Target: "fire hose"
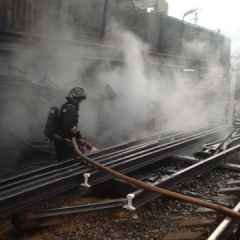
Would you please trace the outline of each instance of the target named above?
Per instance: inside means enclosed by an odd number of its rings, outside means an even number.
[[[233,210],[222,205],[217,204],[208,202],[204,200],[194,197],[187,196],[183,194],[175,192],[169,190],[164,188],[160,188],[136,179],[132,177],[127,176],[115,170],[105,166],[100,163],[93,160],[86,156],[80,151],[76,138],[72,138],[72,142],[76,153],[79,156],[76,158],[81,160],[86,164],[96,168],[105,173],[110,174],[110,175],[123,181],[124,183],[137,188],[145,190],[145,191],[157,193],[176,200],[187,203],[196,205],[214,210],[229,217],[239,220],[240,220],[240,213],[233,211]]]

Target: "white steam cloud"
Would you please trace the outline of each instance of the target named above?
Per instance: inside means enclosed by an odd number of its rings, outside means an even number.
[[[149,56],[149,46],[133,33],[114,22],[111,26],[111,31],[106,35],[108,47],[89,42],[79,43],[73,42],[73,30],[65,25],[65,29],[56,29],[52,23],[48,29],[43,29],[47,40],[41,40],[37,46],[27,54],[17,54],[14,64],[25,70],[29,79],[36,83],[48,84],[52,88],[58,89],[66,93],[73,87],[80,86],[86,89],[88,98],[80,107],[80,122],[79,126],[84,135],[102,145],[108,145],[154,133],[158,131],[165,131],[190,132],[197,129],[205,128],[223,120],[226,108],[227,96],[224,92],[225,84],[221,67],[214,63],[208,67],[209,71],[202,76],[198,69],[187,69],[183,66],[173,66],[167,61],[163,64],[155,57]],[[64,99],[59,101],[59,97],[48,99],[49,106],[63,103]],[[46,103],[39,119],[43,127],[47,112]],[[197,41],[184,45],[189,51],[193,51]],[[39,103],[39,109],[43,105]]]

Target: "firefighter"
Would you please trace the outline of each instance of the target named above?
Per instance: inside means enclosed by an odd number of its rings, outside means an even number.
[[[45,129],[45,134],[48,138],[48,139],[53,141],[55,146],[57,158],[60,162],[61,161],[68,159],[74,156],[74,150],[71,141],[72,137],[76,137],[78,141],[80,149],[84,152],[92,150],[93,147],[86,141],[83,138],[78,128],[78,123],[79,115],[78,115],[80,103],[86,99],[86,94],[83,88],[75,87],[69,93],[66,97],[67,102],[63,104],[59,111],[55,106],[51,109],[49,114]]]

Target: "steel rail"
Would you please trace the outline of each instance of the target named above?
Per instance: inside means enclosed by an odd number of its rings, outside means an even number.
[[[64,169],[65,171],[60,170],[55,173],[51,172],[51,174],[47,173],[48,174],[41,174],[41,176],[34,176],[30,178],[32,179],[26,179],[22,181],[10,184],[12,185],[3,186],[0,195],[0,200],[6,196],[13,196],[12,194],[18,193],[17,194],[26,192],[26,189],[32,189],[32,187],[35,187],[44,182],[48,182],[49,183],[53,180],[60,178],[63,176],[73,175],[71,174],[83,175],[83,173],[87,171],[91,173],[91,175],[93,175],[91,183],[92,185],[96,185],[102,183],[110,178],[104,174],[101,178],[102,173],[98,173],[98,171],[95,171],[90,168],[86,169],[84,165],[77,165],[77,167],[73,166],[69,167],[71,168]],[[127,172],[131,171],[134,169],[130,166],[130,162],[132,166],[134,161],[139,160],[139,156],[135,158],[128,161],[128,165],[126,168]],[[124,160],[124,158],[120,163],[119,161],[113,166],[111,165],[111,161],[104,166],[117,167],[122,164]],[[136,169],[151,164],[149,163],[151,162],[147,161],[145,163],[139,164],[137,165],[139,166],[133,166]],[[166,148],[164,148],[164,151],[171,149],[171,145]],[[181,145],[182,145],[182,141],[176,145],[177,147]],[[142,158],[146,157],[146,155],[143,155]],[[151,156],[149,152],[147,156]],[[125,162],[124,162],[125,165],[127,163]]]
[[[93,203],[83,204],[75,206],[58,208],[54,209],[50,209],[44,212],[36,213],[31,214],[28,219],[28,221],[35,220],[47,219],[51,217],[66,216],[66,215],[77,214],[87,212],[102,210],[123,207],[124,205],[127,206],[127,199],[125,198],[126,199],[121,199],[113,200],[97,203]],[[213,237],[214,235],[214,238],[209,238],[209,240],[211,239],[212,240],[217,239],[215,235],[222,235],[223,230],[224,232],[228,226],[231,222],[232,221],[230,218],[226,218],[219,226],[216,230],[211,236]],[[235,211],[240,209],[240,205],[238,204],[234,209]],[[189,162],[192,164],[196,163],[196,160],[194,160]],[[142,181],[147,179],[146,175],[144,178],[141,178]],[[135,196],[138,194],[134,193],[132,194]],[[181,156],[179,159],[182,160]],[[185,160],[185,158],[182,159]]]
[[[28,185],[20,188],[14,188],[9,191],[4,191],[0,193],[0,204],[1,202],[0,212],[4,213],[6,212],[10,213],[16,211],[16,209],[21,209],[21,207],[25,207],[36,201],[47,199],[62,193],[65,191],[70,190],[78,186],[80,182],[83,178],[82,174],[85,172],[86,168],[76,171],[69,171],[56,175],[51,176],[48,178],[39,180],[39,182],[32,182]],[[135,163],[140,165],[136,168],[141,168],[141,164],[142,164],[146,167],[146,163],[139,162],[135,157]],[[134,164],[132,167],[123,169],[124,172],[128,173],[133,170]],[[205,136],[206,137],[217,133],[212,131],[207,133]],[[112,178],[108,176],[104,181],[111,179]],[[179,142],[179,148],[181,148],[181,142]],[[98,175],[95,175],[95,179],[97,179]],[[169,146],[168,151],[172,150]],[[97,184],[97,180],[95,180],[95,184]],[[156,159],[153,161],[155,162],[158,160]],[[124,162],[122,164],[126,165]],[[101,182],[104,180],[102,178]],[[199,137],[203,137],[203,135]],[[197,139],[194,140],[197,141]]]
[[[176,143],[172,144],[167,143],[156,150],[154,152],[147,150],[148,152],[144,154],[133,154],[133,156],[121,159],[114,160],[104,165],[114,168],[118,167],[124,162],[123,166],[127,164],[124,172],[127,171],[127,172],[135,170],[151,164],[157,161],[155,160],[148,159],[148,161],[141,162],[138,164],[134,164],[135,162],[145,158],[155,156],[160,154],[158,153],[168,152],[169,150],[173,150],[191,142],[198,140],[203,137],[213,132],[210,131],[204,134],[195,136],[192,138],[188,138],[181,141],[177,141]],[[90,169],[86,169],[85,166],[79,165],[80,166],[69,168],[63,172],[58,172],[55,174],[50,174],[44,181],[51,182],[49,181],[54,180],[58,177],[60,177],[64,174],[66,175],[70,173],[71,175],[74,173],[81,175],[88,170],[93,175],[98,175],[92,179],[96,182],[91,183],[95,185],[103,182],[109,179],[109,176],[103,175],[103,178],[99,177],[103,174],[98,172]],[[41,184],[43,181],[43,179],[36,176],[34,176],[29,180],[25,180],[26,184],[18,186],[20,184],[16,183],[9,186],[13,186],[13,189],[6,189],[0,193],[0,199],[7,195],[8,196],[12,196],[12,193],[17,193],[15,192],[22,193],[26,188],[30,188],[33,186],[37,186],[37,184]],[[34,177],[37,180],[32,181]],[[167,156],[164,155],[163,158]]]
[[[4,179],[0,180],[0,185],[9,183],[10,182],[20,180],[28,177],[32,175],[40,174],[43,172],[54,170],[57,168],[59,168],[66,165],[69,165],[76,162],[75,160],[71,159],[72,160],[64,161],[66,162],[52,164],[45,167],[42,167],[38,169],[33,170]],[[95,153],[88,154],[89,157],[94,158],[95,158],[102,155],[107,154],[110,152],[118,152],[120,148],[121,149],[123,148],[126,152],[129,147],[127,146],[131,146],[135,147],[134,145],[144,142],[145,145],[149,139],[160,137],[160,135],[155,135],[153,136],[147,137],[143,139],[139,140],[129,141],[128,142],[113,146],[99,151]],[[165,140],[167,140],[168,137],[166,136]],[[175,134],[174,137],[176,136]]]
[[[94,208],[94,203],[93,205],[93,209],[92,207],[88,208],[88,205],[84,206],[85,205],[76,206],[72,207],[62,208],[50,210],[44,213],[42,213],[31,216],[31,219],[35,219],[46,218],[50,217],[61,216],[65,215],[78,213],[85,212],[86,209],[86,212],[93,210],[109,209],[110,208],[121,207],[126,200],[127,199],[122,199],[119,203],[119,205],[115,206],[115,203],[112,207],[111,201],[102,207],[100,203],[99,207]]]
[[[13,183],[9,184],[5,184],[1,187],[0,185],[0,190],[2,190],[12,187],[17,186],[24,183],[30,182],[30,184],[34,184],[32,181],[34,180],[41,179],[41,177],[48,177],[46,176],[54,177],[56,176],[55,173],[58,174],[58,173],[61,174],[62,172],[69,171],[78,171],[82,170],[91,171],[91,169],[85,169],[87,168],[83,165],[82,165],[79,163],[74,162],[69,166],[64,167],[56,170],[57,169],[54,169],[50,172],[48,172],[44,171],[43,173],[39,174],[32,174],[30,178],[26,178],[22,179],[19,181],[14,181]],[[126,157],[125,159],[119,158],[121,159],[104,159],[101,161],[100,162],[105,164],[108,166],[115,164],[114,166],[118,166],[119,162],[126,161]],[[168,143],[161,145],[159,143],[160,148],[162,148],[166,146],[171,146],[174,144],[172,143]],[[131,157],[135,156],[136,157],[143,153],[137,152],[139,153],[135,153],[135,155],[131,155]],[[148,143],[144,146],[145,150],[147,147],[147,151],[149,151],[148,147]],[[190,139],[191,137],[187,138]],[[109,160],[109,162],[106,161]],[[199,136],[198,134],[197,137]],[[130,156],[129,154],[128,157]]]
[[[27,221],[33,221],[52,218],[52,217],[56,217],[69,215],[82,213],[94,211],[100,211],[102,210],[120,208],[128,206],[128,199],[126,198],[121,198],[119,199],[118,199],[103,201],[95,203],[87,203],[78,205],[62,207],[58,208],[49,209],[42,212],[35,212],[28,214],[27,215]],[[148,176],[144,175],[146,176],[140,177],[142,178],[136,177],[137,179],[141,179],[142,181],[147,180],[150,175]],[[135,173],[134,176],[136,176]]]
[[[119,199],[118,199],[103,201],[95,203],[87,203],[78,205],[62,207],[59,208],[49,209],[42,212],[35,212],[28,214],[27,215],[27,222],[31,221],[35,221],[35,224],[38,224],[38,220],[46,220],[53,217],[57,217],[69,215],[82,213],[94,211],[99,211],[109,209],[113,209],[125,207],[126,209],[128,205],[128,199],[126,198],[121,198]],[[145,175],[139,178],[140,177],[134,177],[143,181],[148,179],[151,174],[148,176]],[[134,176],[136,176],[135,173]]]
[[[65,165],[69,165],[76,162],[72,159],[64,162],[52,164],[47,166],[36,169],[29,171],[28,171],[24,173],[18,174],[14,176],[3,179],[0,180],[0,185],[9,184],[9,183],[24,179],[33,175],[39,174],[43,172],[50,171],[60,167],[64,167]]]
[[[209,133],[202,133],[200,134],[199,134],[188,137],[174,141],[163,144],[162,145],[157,142],[152,143],[143,145],[143,146],[138,147],[135,149],[125,152],[117,154],[112,158],[105,158],[104,161],[108,163],[109,163],[110,161],[111,165],[116,164],[123,159],[125,160],[125,161],[129,159],[130,160],[138,157],[139,156],[148,156],[150,153],[150,155],[154,152],[156,152],[160,150],[169,146],[173,146],[174,144],[178,144],[187,141],[197,138],[202,138],[200,137],[204,135]]]
[[[69,167],[74,165],[76,166],[77,164],[75,163],[77,162],[72,159],[64,162],[52,164],[44,167],[39,168],[22,173],[24,174],[20,174],[10,177],[6,178],[1,180],[0,185],[0,189],[6,188],[7,186],[11,187],[11,186],[26,182],[32,180],[38,176],[57,171],[58,170],[65,169]]]
[[[185,156],[172,156],[171,155],[170,160],[175,161],[182,161],[183,163],[190,164],[199,163],[197,162],[201,161],[193,157]],[[225,163],[227,164],[223,164],[219,166],[218,167],[218,168],[237,172],[240,172],[240,166],[239,164],[229,163]]]
[[[190,135],[188,134],[189,135],[181,133],[179,134],[172,134],[164,136],[159,135],[155,135],[144,140],[137,140],[128,144],[129,145],[118,145],[115,147],[119,150],[117,151],[112,151],[108,153],[107,151],[111,149],[112,148],[109,148],[105,150],[103,150],[104,154],[99,155],[101,156],[97,156],[95,155],[99,152],[95,153],[88,155],[90,157],[96,159],[94,160],[98,160],[102,158],[114,157],[115,156],[118,154],[144,146],[144,145],[158,142],[159,143],[170,140],[177,140],[175,139],[186,137]],[[194,132],[193,134],[195,134]],[[101,152],[102,154],[102,151]]]
[[[74,166],[75,170],[79,170],[84,168],[87,166],[82,166],[81,163],[74,160],[70,160],[61,164],[55,164],[49,167],[45,167],[38,170],[31,171],[21,175],[8,179],[4,180],[0,182],[0,190],[3,190],[9,187],[17,186],[18,185],[41,178],[42,177],[47,177],[48,175],[52,175],[56,173],[60,173],[66,170],[71,170]],[[102,163],[106,162],[108,160],[102,159]],[[148,146],[148,143],[145,143],[144,147]],[[128,147],[125,151],[126,152],[128,151]],[[167,137],[166,140],[168,139]],[[130,151],[132,150],[131,148]]]
[[[29,221],[30,220],[40,220],[46,218],[61,216],[71,215],[74,214],[90,212],[95,211],[110,209],[116,208],[120,208],[127,204],[127,200],[126,198],[122,198],[120,199],[110,200],[94,203],[88,203],[75,206],[65,207],[60,208],[50,209],[44,212],[31,214]]]
[[[125,153],[117,155],[117,159],[106,159],[104,160],[109,164],[110,162],[113,167],[117,166],[119,162],[121,162],[123,158],[125,162],[127,161],[129,162],[137,159],[140,157],[149,157],[153,155],[158,153],[158,151],[164,150],[168,150],[170,146],[175,147],[185,143],[198,140],[212,134],[216,134],[218,133],[214,130],[211,130],[204,132],[181,139],[177,140],[161,145],[155,143],[153,144],[143,146],[139,149],[128,152],[128,154]],[[107,160],[111,160],[110,161],[106,161]]]
[[[42,173],[53,170],[58,169],[63,165],[68,164],[73,164],[74,160],[70,160],[63,163],[60,163],[52,164],[48,166],[44,167],[21,174],[6,179],[0,180],[0,185],[6,184],[11,182],[15,182],[18,180],[25,179],[30,176],[35,175],[35,176]],[[139,147],[138,145],[133,146],[135,145],[133,144],[144,142],[144,141],[146,142],[142,144],[147,146],[147,145],[146,141],[157,137],[159,138],[161,136],[155,135],[139,140],[129,141],[129,142],[121,144],[105,149],[102,150],[96,153],[91,154],[87,155],[92,158],[92,157],[96,158],[100,155],[108,154],[110,151],[116,151],[115,153],[113,152],[113,155],[119,153],[119,147],[121,150],[124,146],[125,148],[124,152],[128,152],[128,146]],[[167,136],[160,140],[160,142],[161,142],[168,139],[169,138],[174,138],[174,139],[178,138],[183,135],[182,134],[178,135]],[[220,129],[218,130],[225,128],[222,126],[215,129]]]
[[[101,154],[100,155],[108,156],[108,154],[116,153],[115,152],[117,149],[117,152],[121,152],[121,150],[125,151],[127,147],[128,148],[137,146],[141,144],[145,144],[147,140],[148,141],[157,140],[162,141],[173,138],[178,138],[186,136],[189,136],[189,134],[183,133],[177,134],[171,133],[167,131],[159,132],[158,134],[154,134],[154,135],[135,140],[133,140],[122,143],[112,146],[106,148],[95,153],[92,153],[86,156],[93,158],[92,157],[97,159],[98,157],[102,157],[97,155]],[[215,129],[223,129],[228,127],[226,125],[222,125],[217,127],[217,126],[207,129],[201,129],[195,132],[191,133],[191,135],[205,131]]]
[[[59,182],[52,185],[52,189],[47,191],[43,191],[45,188],[45,186],[42,187],[42,190],[39,186],[39,192],[36,194],[26,195],[22,197],[20,197],[12,201],[6,202],[1,203],[0,210],[0,219],[4,219],[9,216],[15,215],[17,213],[22,213],[23,209],[28,207],[35,203],[44,201],[44,200],[53,198],[60,194],[64,192],[66,192],[66,183],[68,187],[67,190],[71,189],[76,188],[78,182],[78,178],[72,178],[66,180],[59,183]]]
[[[88,154],[89,157],[97,158],[100,155],[104,155],[111,154],[112,152],[124,150],[127,148],[133,147],[136,145],[140,144],[145,143],[152,140],[161,138],[163,137],[164,139],[169,138],[169,137],[178,135],[178,133],[173,134],[175,133],[163,132],[159,132],[159,133],[149,136],[134,140],[127,141],[122,143],[107,147],[95,153]]]
[[[240,213],[234,211],[222,205],[217,204],[213,203],[194,197],[187,196],[183,194],[171,191],[167,189],[161,188],[144,182],[123,174],[115,170],[108,167],[106,167],[99,163],[94,161],[82,154],[75,138],[72,139],[72,140],[74,148],[79,157],[79,159],[82,159],[90,164],[94,166],[100,171],[102,171],[110,175],[114,178],[114,177],[123,181],[128,185],[156,194],[160,194],[171,198],[180,201],[187,203],[194,204],[202,207],[206,207],[214,210],[232,218],[240,220]],[[240,151],[240,145],[239,145],[234,149],[228,150],[229,151],[227,152],[232,154],[232,151]],[[191,167],[187,168],[190,169]]]
[[[72,171],[70,170],[74,169],[79,166],[79,162],[78,164],[75,160],[74,163],[70,165],[65,166],[60,168],[57,168],[47,172],[46,171],[40,174],[36,175],[31,175],[31,177],[29,178],[24,178],[15,182],[10,183],[6,184],[0,185],[0,192],[8,189],[12,187],[15,187],[31,181],[36,181],[38,179],[42,179],[44,177],[48,177],[46,176],[52,175],[58,173],[64,173],[66,171]]]
[[[179,151],[180,149],[185,147],[198,141],[203,138],[207,137],[207,135],[201,135],[203,136],[198,136],[194,138],[175,143],[174,144],[165,146],[159,150],[159,149],[149,153],[149,152],[130,159],[129,160],[125,159],[124,163],[126,164],[119,166],[119,164],[113,164],[113,162],[111,162],[112,164],[108,167],[110,167],[117,170],[122,172],[123,173],[129,173],[133,171],[135,171],[146,166],[149,166],[159,161],[166,159],[174,153]],[[96,179],[92,178],[90,180],[90,184],[94,186],[95,185],[102,183],[107,180],[109,176],[101,172],[97,171],[96,174],[98,175],[94,178]],[[138,164],[134,164],[135,162],[139,162]],[[140,161],[142,160],[147,160],[145,161]],[[109,165],[105,165],[103,166],[107,166]]]
[[[200,174],[206,173],[219,166],[229,158],[233,156],[238,152],[240,151],[240,145],[231,148],[207,159],[196,163],[178,172],[163,180],[159,180],[155,182],[151,185],[161,187],[171,187],[184,180],[197,175],[202,175]],[[154,200],[160,196],[156,193],[146,192],[142,190],[138,190],[133,193],[136,197],[134,203],[136,207],[140,207],[149,202]]]
[[[156,139],[154,140],[159,140],[160,142],[169,139],[175,139],[183,137],[191,136],[197,134],[208,131],[213,130],[217,131],[218,130],[220,131],[225,129],[229,128],[229,127],[225,125],[220,125],[222,126],[214,127],[216,128],[202,129],[197,131],[190,134],[186,134],[182,133],[178,134],[172,134],[163,136],[159,134],[155,135],[139,140],[135,140],[131,141],[111,147],[101,150],[100,153],[104,153],[104,156],[108,156],[105,154],[108,154],[111,149],[110,155],[111,153],[112,155],[112,150],[118,149],[119,151],[127,149],[125,148],[127,147],[131,147],[131,146],[135,147],[136,146],[139,146],[139,144],[145,144],[147,139],[149,141]],[[96,155],[98,155],[98,152],[94,153],[86,156],[93,158],[92,157],[96,158],[100,157]]]
[[[51,175],[52,179],[53,178],[57,177],[55,175]],[[30,185],[37,184],[34,182],[35,183],[31,182],[30,182]],[[69,171],[72,173],[71,168]],[[79,170],[81,169],[76,169]],[[180,144],[181,144],[181,143],[180,142]],[[165,150],[166,150],[166,149],[165,148]]]
[[[96,160],[101,160],[103,159],[107,161],[107,160],[115,158],[120,157],[128,156],[130,154],[137,153],[141,150],[148,149],[150,149],[150,147],[160,146],[162,142],[163,145],[167,140],[171,140],[171,142],[178,140],[176,139],[181,139],[181,137],[182,136],[182,138],[187,136],[176,135],[174,138],[173,136],[168,138],[159,140],[155,140],[145,143],[140,144],[126,149],[121,150],[117,152],[115,152],[105,155],[95,158],[93,159]],[[167,144],[169,144],[168,142]]]

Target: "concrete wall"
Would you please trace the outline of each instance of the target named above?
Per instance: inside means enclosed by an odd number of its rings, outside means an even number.
[[[64,27],[66,24],[72,28],[76,39],[80,38],[84,35],[92,36],[99,39],[111,23],[113,17],[128,29],[132,30],[136,34],[142,38],[146,42],[156,51],[169,54],[179,55],[204,61],[209,59],[209,55],[216,56],[223,65],[229,64],[230,48],[229,40],[220,34],[194,25],[184,23],[180,20],[154,12],[148,13],[144,10],[136,7],[131,0],[95,0],[81,1],[71,0],[67,1],[59,0],[0,0],[0,31],[15,31],[32,32],[36,34],[46,27],[46,24],[54,24],[58,27]],[[204,45],[200,55],[196,56],[195,52],[191,52],[189,46],[195,42]],[[106,3],[108,3],[107,8],[104,8]]]
[[[119,11],[115,8],[113,6],[111,10],[113,16],[127,28],[131,30],[139,36],[145,41],[150,44],[151,47],[158,52],[176,55],[183,55],[189,58],[198,58],[198,60],[207,61],[210,55],[216,57],[224,64],[229,63],[230,45],[230,40],[226,38],[222,35],[216,32],[210,31],[195,25],[184,23],[183,21],[167,16],[156,13],[157,12],[148,13],[142,10],[134,11]],[[189,43],[202,45],[202,50],[200,55],[196,56],[195,52],[190,49],[187,45],[191,45]]]
[[[89,36],[97,41],[103,38],[105,33],[109,29],[113,19],[117,20],[123,26],[133,32],[149,45],[153,52],[164,53],[169,55],[180,56],[191,60],[191,66],[205,67],[211,63],[221,64],[225,70],[225,75],[229,71],[230,65],[230,40],[220,34],[182,21],[156,12],[147,13],[146,10],[138,8],[129,0],[95,0],[81,1],[71,0],[67,1],[59,0],[43,0],[39,1],[35,0],[0,0],[0,31],[17,31],[38,34],[42,33],[51,23],[56,29],[70,27],[75,39],[79,40],[83,37]],[[50,32],[46,31],[47,35]]]

